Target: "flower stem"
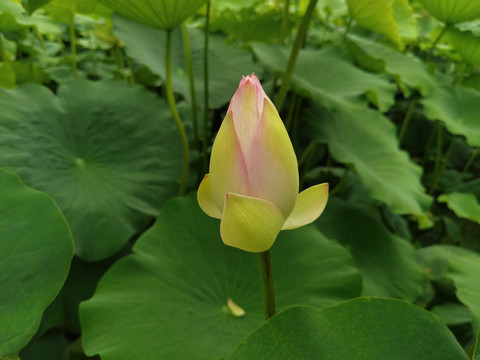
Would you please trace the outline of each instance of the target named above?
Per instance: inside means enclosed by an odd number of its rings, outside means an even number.
[[[181,138],[183,150],[183,159],[182,174],[179,192],[179,196],[183,196],[185,194],[188,176],[189,158],[189,150],[187,136],[176,106],[173,89],[172,80],[172,32],[170,29],[167,33],[166,65],[166,87],[165,87],[167,99],[173,117],[176,124]]]
[[[410,102],[409,106],[404,118],[398,137],[398,142],[400,146],[402,142],[407,129],[410,122],[413,111],[417,102],[417,98],[413,98]]]
[[[310,0],[305,14],[300,25],[291,51],[290,56],[285,74],[280,88],[275,102],[275,107],[280,111],[286,96],[290,83],[296,63],[297,58],[301,47],[305,37],[307,30],[318,0]]]
[[[197,113],[197,106],[196,97],[195,84],[192,61],[190,45],[189,37],[186,25],[184,22],[181,26],[183,40],[184,46],[185,57],[189,82],[190,93],[192,112],[193,127],[194,131],[194,135],[198,148],[199,153],[201,153],[199,138],[198,128]]]
[[[75,16],[76,15],[72,12],[70,15],[70,22],[69,26],[70,34],[70,43],[71,49],[72,63],[72,67],[73,77],[76,78],[77,76],[77,70],[76,49],[76,45],[75,26],[74,22]]]
[[[3,42],[3,34],[0,34],[0,62],[6,61],[6,57]]]
[[[211,1],[209,0],[207,2],[206,17],[205,31],[204,52],[204,117],[204,136],[203,143],[202,152],[203,168],[205,173],[208,169],[207,150],[207,144],[209,137],[208,125],[209,111],[209,53],[208,55],[209,47],[210,18],[211,6]]]
[[[443,36],[447,30],[448,28],[448,24],[447,26],[446,24],[437,37],[434,41],[431,47],[427,57],[427,62],[431,61],[433,54],[437,44]]]
[[[480,147],[477,147],[473,152],[469,158],[465,166],[462,171],[462,174],[464,174],[469,170],[475,159],[478,155],[480,152]]]
[[[267,320],[272,317],[275,313],[275,307],[274,290],[273,277],[270,252],[268,250],[259,254],[259,263],[263,294],[264,305],[265,313],[265,317]]]

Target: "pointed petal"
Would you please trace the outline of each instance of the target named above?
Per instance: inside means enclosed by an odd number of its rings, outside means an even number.
[[[248,169],[250,189],[249,190],[251,196],[264,199],[274,204],[279,208],[286,219],[292,210],[295,204],[298,192],[299,181],[297,159],[292,145],[284,125],[271,101],[265,98],[262,116],[252,146],[251,157],[246,159]]]
[[[213,199],[222,214],[225,201],[225,193],[230,192],[246,195],[248,194],[248,175],[245,161],[235,130],[233,123],[233,115],[230,110],[224,119],[214,142],[211,155],[210,166],[210,186]]]
[[[318,184],[303,191],[298,195],[296,204],[292,212],[284,224],[282,230],[294,229],[310,223],[316,220],[321,214],[325,208],[328,198],[328,191],[329,187],[328,183]]]
[[[230,193],[226,197],[224,211],[220,229],[223,242],[227,245],[235,247],[245,251],[254,252],[262,252],[268,250],[273,244],[284,222],[284,219],[280,211],[272,204],[264,200]]]
[[[213,199],[211,191],[210,184],[209,174],[207,174],[202,181],[198,189],[197,196],[197,200],[200,207],[205,213],[211,217],[221,219],[222,214],[215,203]]]
[[[229,107],[229,111],[232,111],[235,130],[238,136],[239,142],[246,159],[250,158],[251,146],[263,109],[264,99],[267,97],[256,76],[253,74],[250,76],[243,77],[236,92],[232,98]]]

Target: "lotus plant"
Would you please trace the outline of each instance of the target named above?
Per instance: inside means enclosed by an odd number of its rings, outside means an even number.
[[[272,101],[268,98],[256,76],[252,75],[243,77],[230,103],[227,114],[222,123],[213,145],[210,163],[210,173],[205,176],[199,187],[197,195],[200,207],[208,215],[221,220],[220,232],[223,243],[250,252],[264,252],[272,246],[280,231],[297,228],[312,222],[318,218],[325,208],[328,197],[328,184],[324,183],[310,187],[299,194],[299,176],[296,156],[285,127]]]

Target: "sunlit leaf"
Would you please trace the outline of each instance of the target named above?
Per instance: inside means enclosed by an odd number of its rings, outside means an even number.
[[[450,43],[453,47],[458,53],[464,61],[474,66],[479,65],[480,63],[480,37],[476,36],[470,31],[461,31],[453,27],[449,27],[446,32],[442,39]]]
[[[361,26],[372,31],[377,32],[389,38],[399,45],[403,44],[402,37],[411,40],[415,39],[417,35],[416,30],[416,23],[413,15],[413,11],[407,0],[378,0],[374,1],[364,0],[347,0],[350,16]]]
[[[320,355],[322,360],[356,359],[361,360],[402,360],[406,359],[431,360],[470,359],[445,324],[439,319],[427,311],[404,301],[376,298],[360,298],[322,309],[317,309],[310,307],[293,307],[277,315],[244,340],[228,360],[240,360],[263,359],[267,353],[269,360],[282,360],[286,359],[305,360],[317,359]]]
[[[257,256],[224,245],[219,235],[219,221],[208,217],[199,208],[194,195],[168,201],[153,227],[137,241],[132,254],[116,263],[101,280],[93,298],[81,304],[80,313],[83,334],[82,341],[87,354],[92,355],[99,353],[103,360],[120,360],[136,358],[191,360],[213,359],[230,354],[238,343],[263,322],[264,314]],[[361,289],[361,281],[350,254],[339,244],[326,238],[312,225],[300,229],[282,232],[271,250],[277,308],[281,310],[293,304],[306,304],[320,307],[357,296]],[[245,317],[233,317],[226,307],[229,298],[246,312]]]
[[[315,141],[326,143],[334,159],[343,163],[352,164],[370,195],[374,198],[387,204],[392,212],[400,214],[422,214],[429,208],[432,198],[426,194],[421,181],[422,169],[409,160],[408,154],[398,148],[395,126],[379,112],[367,109],[353,114],[342,112],[332,113],[316,108],[311,111],[308,119],[310,126],[309,133]]]
[[[468,219],[476,222],[480,224],[480,205],[477,199],[474,194],[468,193],[464,193],[454,192],[447,194],[443,194],[438,197],[439,202],[447,203],[447,206],[459,217]]]
[[[313,51],[300,51],[293,77],[293,87],[302,94],[306,92],[317,102],[330,109],[341,109],[349,111],[356,111],[366,107],[367,102],[371,102],[381,110],[386,111],[393,103],[393,97],[396,89],[395,85],[390,83],[386,76],[372,74],[361,70],[354,66],[348,57],[340,48],[332,47],[326,47],[321,50]],[[285,72],[290,50],[278,46],[259,44],[255,44],[252,49],[262,62],[274,70],[280,72]]]
[[[140,23],[155,28],[165,30],[171,30],[178,26],[198,11],[201,6],[205,4],[208,0],[137,0],[133,1],[129,0],[99,0],[104,4],[123,16],[127,17]]]
[[[180,174],[181,160],[180,141],[168,107],[163,100],[141,88],[131,88],[124,84],[113,81],[93,82],[79,80],[60,87],[57,98],[47,89],[35,84],[25,84],[14,90],[0,90],[0,141],[2,148],[0,155],[0,166],[15,171],[27,184],[47,192],[56,200],[64,213],[72,230],[76,246],[76,253],[84,259],[97,260],[110,256],[117,251],[137,232],[143,229],[156,214],[161,203],[178,191],[177,180]]]
[[[0,240],[0,325],[0,358],[16,354],[29,342],[39,327],[43,312],[56,296],[67,276],[73,254],[73,241],[66,222],[58,207],[47,194],[30,188],[23,184],[17,176],[0,169]]]
[[[419,0],[420,4],[433,16],[439,20],[449,24],[455,24],[460,23],[478,18],[480,18],[480,0]]]
[[[31,14],[36,10],[42,7],[52,1],[53,0],[27,0],[26,3],[25,8],[29,14]]]

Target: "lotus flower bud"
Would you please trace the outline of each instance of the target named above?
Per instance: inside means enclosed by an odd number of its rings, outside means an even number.
[[[213,145],[211,156],[209,173],[205,176],[198,189],[197,198],[201,209],[209,216],[221,219],[220,231],[223,242],[227,245],[251,252],[262,252],[268,250],[273,244],[280,230],[293,229],[310,223],[317,219],[324,210],[328,197],[328,183],[311,187],[298,194],[299,186],[298,164],[294,150],[284,125],[275,107],[262,88],[256,76],[253,74],[242,79],[230,103],[227,114],[222,123]]]

